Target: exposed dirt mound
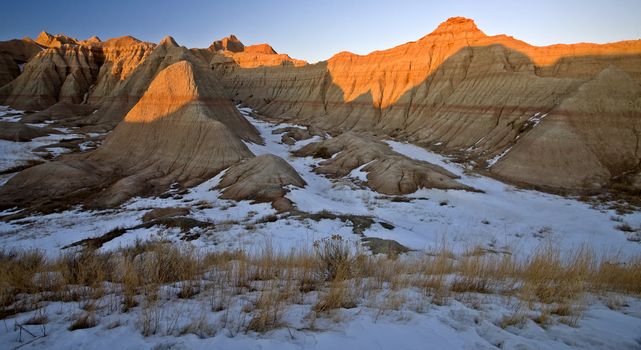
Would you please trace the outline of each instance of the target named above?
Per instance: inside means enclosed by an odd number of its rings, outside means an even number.
[[[303,187],[307,184],[292,167],[283,159],[274,155],[268,154],[249,159],[233,166],[227,170],[217,187],[223,189],[222,198],[238,200],[251,200],[257,202],[272,202],[276,209],[283,211],[292,209],[291,202],[283,197],[287,192],[286,186],[291,185],[299,187]]]
[[[438,166],[422,161],[413,160],[392,150],[388,145],[371,137],[349,132],[327,140],[310,144],[295,152],[296,156],[310,156],[324,158],[330,158],[320,163],[314,171],[336,177],[342,177],[362,166],[361,171],[367,172],[367,185],[378,192],[393,195],[412,193],[421,188],[458,189],[472,190],[468,186],[462,185],[455,180],[457,176]]]
[[[65,121],[67,125],[80,126],[85,124],[84,118],[96,110],[93,106],[86,104],[75,104],[67,102],[58,102],[45,110],[24,116],[21,118],[21,122],[30,123],[41,123],[45,121],[53,120],[57,122]]]
[[[26,125],[22,123],[12,122],[4,122],[0,121],[0,139],[11,141],[19,142],[23,142],[30,141],[35,138],[45,136],[52,134],[59,134],[60,132],[54,129],[43,127],[43,128]]]

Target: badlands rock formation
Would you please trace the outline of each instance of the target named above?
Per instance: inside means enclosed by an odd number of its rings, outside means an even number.
[[[366,55],[342,52],[324,62],[309,64],[278,53],[268,44],[246,46],[233,36],[217,41],[207,48],[193,50],[180,46],[169,36],[156,45],[127,36],[103,41],[96,37],[83,40],[43,32],[35,39],[0,42],[0,104],[38,113],[26,113],[22,123],[53,121],[55,126],[82,127],[85,132],[113,131],[96,151],[73,154],[24,170],[0,188],[0,207],[33,206],[46,209],[62,204],[83,203],[100,206],[114,206],[132,196],[164,192],[171,183],[192,186],[231,166],[222,181],[224,197],[271,201],[277,208],[289,208],[283,197],[287,186],[305,185],[282,158],[254,157],[242,141],[262,143],[259,133],[235,110],[233,102],[253,107],[267,119],[291,121],[309,127],[305,129],[282,129],[284,144],[330,133],[337,137],[306,146],[297,155],[336,156],[323,162],[317,171],[333,176],[343,176],[360,167],[367,173],[367,185],[385,194],[409,193],[421,187],[466,189],[449,172],[424,162],[417,162],[394,152],[379,138],[398,138],[456,157],[479,170],[512,182],[553,191],[585,192],[622,188],[637,194],[641,185],[641,40],[598,45],[583,44],[536,47],[505,35],[487,36],[469,19],[457,17],[445,21],[435,31],[416,41]],[[12,137],[16,134],[7,128],[3,133]]]
[[[235,109],[213,77],[184,59],[162,70],[151,83],[146,93],[132,109],[99,149],[83,154],[69,155],[60,160],[39,165],[19,173],[0,189],[0,201],[3,207],[22,206],[28,204],[44,209],[51,204],[74,203],[80,200],[87,204],[103,207],[117,205],[132,196],[164,192],[173,183],[191,186],[210,178],[228,166],[252,155],[240,138],[260,142],[259,133]]]
[[[43,31],[35,41],[43,49],[24,66],[24,71],[16,79],[0,88],[0,102],[20,109],[33,110],[42,110],[58,102],[83,103],[91,94],[92,102],[96,102],[105,94],[111,91],[116,82],[125,79],[137,66],[153,48],[154,44],[142,43],[130,37],[112,39],[106,42],[95,40],[80,41],[61,35],[53,36]]]
[[[218,54],[211,56],[211,65],[215,67],[222,65],[232,65],[247,68],[283,66],[302,66],[306,64],[306,61],[294,59],[285,54],[278,54],[269,44],[261,44],[249,46],[244,45],[233,35],[215,42],[208,49]]]
[[[299,156],[311,156],[329,159],[323,162],[314,170],[318,173],[339,177],[345,176],[357,168],[362,167],[360,170],[367,173],[367,180],[366,185],[378,192],[391,195],[405,194],[412,193],[421,188],[458,189],[473,190],[455,181],[457,176],[442,168],[426,162],[414,160],[395,152],[386,144],[373,138],[350,132],[346,132],[337,137],[307,145],[295,153]]]
[[[27,62],[41,50],[37,43],[28,38],[23,39],[17,39],[0,42],[0,86],[6,85],[21,74],[23,65]]]
[[[288,199],[284,197],[287,192],[286,186],[291,185],[298,187],[303,187],[307,184],[294,169],[283,159],[274,155],[266,154],[245,161],[235,165],[226,171],[217,188],[223,189],[222,197],[225,198],[239,200],[251,200],[255,202],[271,202],[276,209],[280,211],[290,210],[293,208],[292,204]]]
[[[488,170],[494,175],[514,182],[555,190],[582,190],[606,187],[627,174],[638,174],[640,170],[641,146],[637,141],[641,135],[641,95],[635,93],[641,80],[641,40],[600,45],[584,44],[535,47],[505,35],[487,36],[468,18],[451,18],[433,32],[417,41],[362,56],[343,51],[325,62],[299,67],[265,67],[250,69],[222,64],[215,68],[235,98],[257,109],[264,115],[325,128],[338,133],[349,130],[375,132],[406,140],[474,162],[481,170],[494,163]],[[591,96],[608,96],[580,106],[572,102],[589,90]],[[625,95],[615,98],[611,91],[617,86],[627,86]]]
[[[51,134],[60,133],[56,130],[47,128],[42,128],[29,126],[21,123],[7,122],[0,122],[0,139],[5,140],[17,142],[23,142],[30,141],[35,138],[45,136]]]

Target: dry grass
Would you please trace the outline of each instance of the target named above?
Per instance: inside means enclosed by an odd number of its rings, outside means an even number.
[[[506,327],[522,324],[527,315],[543,326],[556,320],[576,326],[585,308],[584,295],[591,293],[613,299],[612,295],[641,295],[641,257],[625,260],[617,256],[599,257],[587,248],[581,248],[566,256],[552,245],[543,246],[526,259],[518,259],[510,253],[489,253],[477,247],[457,256],[444,246],[432,252],[390,257],[363,253],[355,244],[334,236],[317,242],[312,246],[285,252],[277,251],[269,244],[251,252],[242,251],[211,253],[163,242],[137,242],[134,246],[107,253],[90,250],[64,254],[56,258],[48,258],[36,250],[18,251],[0,251],[0,319],[31,310],[42,310],[42,304],[51,301],[79,302],[84,310],[75,316],[69,329],[86,328],[96,324],[96,302],[109,296],[115,306],[109,312],[134,310],[138,315],[140,332],[146,336],[162,333],[181,334],[192,333],[204,337],[226,328],[231,336],[240,332],[266,332],[286,325],[282,317],[290,305],[310,305],[310,329],[317,315],[332,314],[333,310],[353,308],[366,305],[379,308],[380,312],[403,309],[407,302],[403,290],[417,291],[425,304],[445,305],[454,296],[491,294],[519,300],[519,309],[499,323]],[[161,301],[181,299],[202,300],[204,313],[221,313],[224,321],[214,327],[203,314],[193,318],[188,325],[177,326],[178,315],[169,315],[163,309]],[[46,323],[46,312],[32,321]]]
[[[71,331],[80,329],[93,328],[98,324],[97,319],[95,313],[91,312],[84,312],[78,314],[74,316],[72,324],[67,328]]]

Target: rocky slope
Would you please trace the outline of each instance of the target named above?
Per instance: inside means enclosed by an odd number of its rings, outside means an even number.
[[[156,76],[143,96],[98,150],[90,152],[65,156],[56,161],[45,163],[28,169],[11,178],[6,185],[0,188],[2,207],[23,206],[27,205],[43,210],[67,204],[82,203],[94,206],[105,207],[119,204],[132,196],[165,192],[171,184],[177,183],[184,186],[192,186],[212,177],[228,166],[253,155],[241,140],[262,141],[257,132],[235,109],[216,80],[197,65],[184,59],[164,69]]]
[[[59,102],[84,103],[91,94],[91,102],[98,103],[104,95],[108,95],[115,88],[116,82],[123,80],[142,62],[153,48],[154,44],[144,43],[130,37],[117,38],[102,42],[97,38],[81,41],[61,35],[53,36],[43,31],[35,41],[41,50],[25,65],[22,73],[14,80],[0,88],[0,102],[22,109],[31,110],[42,110]]]
[[[436,167],[397,156],[376,139],[392,137],[455,156],[481,171],[512,182],[553,191],[597,191],[618,186],[634,193],[641,190],[641,40],[600,45],[584,44],[535,47],[505,35],[487,36],[469,19],[457,17],[445,21],[435,31],[416,41],[366,55],[341,52],[327,61],[311,65],[277,52],[267,44],[246,46],[234,36],[213,42],[207,49],[190,49],[180,46],[169,36],[156,45],[127,36],[103,41],[95,36],[84,41],[43,32],[38,38],[0,42],[0,84],[0,103],[21,109],[41,111],[24,116],[24,123],[51,120],[58,126],[82,126],[85,132],[104,132],[116,128],[99,149],[40,165],[15,176],[0,192],[7,205],[79,200],[109,207],[137,194],[161,192],[174,181],[189,187],[252,155],[241,141],[262,142],[256,131],[236,110],[231,101],[253,107],[266,117],[306,125],[310,128],[284,130],[284,143],[315,137],[325,138],[325,130],[339,137],[309,146],[306,150],[339,146],[341,153],[316,170],[339,177],[365,165],[368,185],[382,193],[403,194],[422,187],[463,188],[452,175]],[[285,175],[290,173],[280,160],[264,158],[239,164],[235,172],[267,167]],[[228,190],[229,196],[245,199],[262,197],[254,180],[238,188],[254,188],[252,196],[229,194],[245,192]],[[271,202],[281,198],[284,186],[302,183],[278,177],[269,185],[281,188]]]
[[[641,81],[641,41],[628,41],[604,45],[584,44],[535,47],[505,35],[487,36],[468,18],[451,18],[421,40],[363,56],[342,52],[325,62],[301,67],[264,67],[251,69],[221,63],[216,69],[236,99],[254,107],[267,116],[320,126],[336,132],[349,130],[368,131],[404,139],[475,162],[480,169],[491,159],[489,172],[511,181],[553,190],[566,189],[576,190],[595,189],[607,186],[624,174],[638,174],[640,159],[638,139],[641,122],[640,95],[635,92]],[[613,96],[580,106],[570,101],[584,89],[594,90],[589,94]],[[611,89],[621,85],[628,93],[615,99]],[[607,83],[593,82],[608,74]],[[545,143],[546,151],[533,145]],[[543,142],[537,135],[549,135]],[[517,154],[510,156],[512,146]],[[614,69],[619,73],[609,74]]]

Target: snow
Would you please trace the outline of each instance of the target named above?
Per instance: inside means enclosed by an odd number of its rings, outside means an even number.
[[[8,348],[79,349],[217,349],[368,349],[496,349],[638,349],[641,330],[641,301],[630,299],[623,312],[609,309],[598,300],[593,300],[578,327],[572,327],[556,321],[544,328],[528,319],[522,327],[512,326],[505,328],[499,327],[500,320],[514,312],[509,305],[487,296],[471,295],[479,300],[475,307],[454,299],[447,305],[439,306],[429,304],[382,312],[365,306],[352,309],[339,309],[332,316],[315,319],[315,330],[305,317],[310,311],[310,304],[304,303],[287,307],[283,316],[283,327],[261,334],[234,330],[222,327],[225,312],[211,312],[209,302],[203,298],[162,300],[156,311],[161,318],[171,318],[159,324],[158,334],[144,337],[139,329],[143,310],[107,312],[110,301],[108,296],[98,300],[97,327],[69,331],[70,316],[81,312],[79,303],[52,302],[42,311],[49,319],[45,329],[38,325],[24,326],[33,336],[23,332],[22,343],[18,341],[20,333],[9,326],[0,331],[0,343]],[[193,334],[179,335],[181,329],[202,317],[205,322],[218,331],[202,338]],[[241,322],[241,305],[251,300],[241,295],[239,301],[230,307],[227,323]],[[31,312],[18,315],[12,322],[23,323],[35,313]],[[404,290],[405,297],[411,299],[416,292]]]
[[[591,247],[598,252],[618,252],[625,256],[637,255],[641,249],[640,244],[628,240],[626,234],[615,228],[622,222],[641,227],[641,213],[618,215],[612,210],[597,210],[580,201],[530,190],[522,190],[493,179],[467,172],[463,165],[452,162],[447,158],[414,145],[395,141],[386,141],[393,150],[408,157],[438,165],[459,176],[461,182],[484,192],[424,189],[406,196],[411,202],[399,202],[366,188],[367,175],[365,165],[353,170],[346,178],[333,180],[312,172],[321,159],[294,157],[290,152],[321,138],[300,141],[291,146],[280,143],[281,135],[272,134],[272,130],[292,124],[273,124],[253,117],[249,108],[239,108],[240,112],[258,129],[265,141],[264,145],[246,143],[254,154],[274,154],[288,161],[308,184],[303,188],[291,187],[287,197],[302,211],[313,213],[325,210],[338,214],[372,216],[375,222],[386,222],[395,226],[391,231],[375,223],[363,233],[367,236],[392,239],[412,249],[432,249],[446,244],[457,253],[478,245],[486,248],[512,250],[525,257],[543,243],[552,242],[565,251],[572,251],[579,246]],[[146,211],[155,207],[191,207],[190,217],[217,224],[213,230],[204,232],[194,244],[215,249],[229,249],[233,247],[250,247],[268,241],[285,249],[293,247],[336,233],[352,239],[351,224],[335,220],[311,221],[288,217],[274,222],[260,222],[263,217],[277,213],[268,203],[233,202],[219,198],[220,192],[216,187],[223,173],[178,196],[143,198],[134,198],[116,210],[88,212],[76,209],[60,213],[30,217],[20,221],[0,223],[0,244],[7,247],[26,247],[37,241],[40,248],[54,255],[64,246],[84,238],[101,235],[116,227],[134,227]],[[17,159],[36,159],[22,144],[4,142],[2,148],[6,166],[15,164]],[[106,249],[133,242],[137,239],[157,237],[162,228],[154,227],[129,232],[107,245]],[[179,239],[176,232],[163,232],[174,239]],[[51,135],[47,143],[66,135]]]
[[[487,168],[491,168],[494,165],[501,159],[510,151],[512,147],[509,147],[498,155],[491,159],[487,161]]]
[[[96,137],[104,134],[97,133],[79,134],[69,128],[57,127],[52,129],[62,132],[59,134],[51,134],[46,136],[35,138],[28,142],[16,142],[5,140],[0,140],[0,172],[29,164],[31,162],[41,162],[47,159],[55,158],[62,154],[68,153],[72,150],[61,147],[46,147],[69,138]],[[15,110],[6,106],[0,106],[0,121],[11,122],[19,122],[25,111]],[[82,151],[88,150],[96,147],[99,143],[92,141],[87,141],[79,145]],[[54,122],[49,120],[42,123],[28,123],[29,126],[42,128],[49,126]],[[0,186],[7,182],[15,173],[0,175]],[[41,147],[39,151],[34,150]]]
[[[271,134],[277,128],[296,125],[270,123],[256,118],[248,107],[238,110],[258,129],[265,141],[264,145],[245,143],[255,155],[274,154],[288,161],[308,184],[303,188],[291,187],[287,196],[300,210],[312,213],[325,210],[338,214],[371,216],[375,221],[393,224],[391,231],[376,223],[364,231],[365,236],[393,239],[410,248],[419,250],[437,248],[445,244],[457,253],[478,245],[499,250],[508,249],[520,257],[526,257],[542,244],[552,243],[564,252],[572,252],[582,245],[592,248],[598,253],[619,253],[623,256],[639,255],[641,245],[626,239],[626,235],[614,227],[622,222],[641,227],[641,212],[619,215],[613,211],[595,209],[577,200],[530,190],[523,190],[490,178],[467,172],[465,167],[445,157],[408,143],[386,141],[393,150],[408,157],[438,165],[459,176],[459,181],[483,192],[423,189],[406,196],[409,201],[399,202],[364,187],[367,180],[366,164],[354,170],[345,178],[332,180],[313,172],[320,159],[294,157],[290,152],[322,138],[316,136],[289,146],[280,142],[281,135]],[[428,347],[454,349],[489,348],[560,349],[615,349],[638,348],[641,334],[641,300],[629,297],[623,310],[611,310],[600,300],[590,300],[579,328],[556,322],[546,329],[529,320],[523,327],[498,327],[501,318],[514,312],[510,302],[495,300],[501,296],[481,295],[478,309],[455,299],[445,306],[430,305],[385,312],[367,307],[338,311],[338,321],[320,318],[317,332],[307,328],[305,318],[311,307],[307,304],[289,306],[285,316],[286,326],[263,335],[252,333],[231,333],[225,330],[205,339],[192,335],[177,336],[173,334],[144,337],[139,332],[138,312],[101,314],[98,327],[71,332],[67,330],[70,315],[79,312],[78,303],[52,303],[47,307],[50,320],[46,337],[31,339],[23,335],[33,348],[61,349],[78,348],[108,349],[169,348],[175,349],[222,348],[300,349],[371,348],[420,349]],[[4,249],[36,247],[53,256],[58,255],[63,247],[85,238],[99,236],[116,228],[137,226],[147,211],[156,207],[190,207],[192,218],[213,223],[215,228],[200,231],[200,237],[193,242],[181,242],[177,231],[158,227],[132,229],[104,245],[100,250],[107,251],[133,244],[136,240],[163,239],[196,246],[206,250],[256,249],[270,243],[277,250],[306,247],[318,239],[337,233],[348,240],[358,241],[349,223],[326,219],[318,222],[292,217],[282,217],[274,222],[263,222],[262,218],[278,213],[267,203],[237,202],[221,199],[217,187],[224,172],[180,195],[175,188],[165,197],[133,198],[118,209],[91,211],[75,208],[59,213],[31,216],[13,222],[0,222],[0,244]],[[35,147],[70,135],[51,135],[41,140],[23,144],[8,142],[1,143],[3,167],[36,157],[31,151]],[[181,322],[187,322],[208,307],[200,300],[167,300],[161,311],[182,310]],[[0,347],[18,347],[17,332],[8,327],[0,332]],[[208,313],[211,323],[220,322],[220,313]],[[17,315],[16,321],[25,321],[31,313]],[[12,208],[0,214],[7,215],[20,211]],[[416,291],[406,290],[409,299]]]

